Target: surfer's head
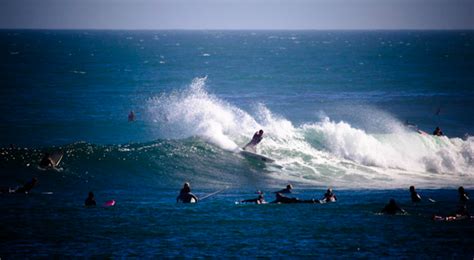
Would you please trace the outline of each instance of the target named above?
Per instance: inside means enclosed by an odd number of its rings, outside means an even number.
[[[261,128],[258,133],[259,133],[261,136],[264,132]]]
[[[410,192],[415,192],[415,187],[414,186],[410,186],[409,188]]]
[[[89,198],[94,198],[94,195],[92,191],[90,191],[88,195]]]
[[[289,190],[293,189],[293,188],[291,184],[289,184],[285,187]]]
[[[465,192],[464,188],[462,187],[464,186],[460,186],[458,189],[458,191],[460,194],[464,194]]]
[[[189,182],[185,182],[183,186],[183,191],[188,192],[190,192],[191,191]]]

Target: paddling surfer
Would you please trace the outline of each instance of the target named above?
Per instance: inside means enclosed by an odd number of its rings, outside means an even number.
[[[254,199],[252,199],[242,200],[241,203],[250,203],[261,204],[265,204],[266,202],[264,198],[263,193],[260,193],[258,197]]]
[[[309,200],[303,200],[296,198],[288,197],[280,193],[276,193],[276,197],[275,201],[271,202],[272,203],[284,204],[303,203],[319,203],[319,201],[313,199]]]
[[[35,176],[32,180],[26,183],[21,187],[18,188],[13,192],[18,193],[23,193],[27,194],[38,184],[38,180]]]

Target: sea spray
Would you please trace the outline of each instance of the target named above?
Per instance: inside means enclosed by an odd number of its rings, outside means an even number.
[[[200,136],[226,150],[235,150],[239,147],[231,137],[240,135],[241,132],[249,133],[249,129],[253,129],[258,128],[258,124],[245,112],[209,94],[205,90],[205,84],[207,77],[194,79],[187,90],[180,92],[174,92],[153,98],[148,101],[148,113],[152,119],[166,136],[173,138],[183,138],[193,136]]]

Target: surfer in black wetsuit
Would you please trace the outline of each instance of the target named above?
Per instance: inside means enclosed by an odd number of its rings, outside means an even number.
[[[264,198],[263,193],[260,193],[258,197],[254,199],[242,200],[241,203],[250,203],[261,204],[265,204],[266,202]]]
[[[131,122],[135,120],[135,115],[133,111],[130,111],[129,115],[128,116],[128,121]]]
[[[261,142],[263,138],[263,134],[264,132],[263,130],[259,130],[253,135],[252,139],[249,143],[245,145],[243,149],[246,150],[247,146],[248,148],[249,146],[253,148],[254,147],[259,143]]]
[[[416,191],[414,186],[410,186],[409,188],[411,196],[411,199],[413,203],[416,203],[421,202],[421,197]]]
[[[180,193],[177,198],[177,203],[181,201],[183,203],[190,203],[194,201],[194,202],[198,202],[198,197],[191,193],[190,184],[187,182],[185,182],[183,187],[180,192]]]
[[[433,135],[438,136],[443,136],[443,133],[439,127],[436,127],[436,128],[433,133]]]
[[[398,206],[395,201],[394,199],[390,199],[389,203],[382,209],[381,213],[385,214],[394,215],[399,212],[402,213],[406,213],[406,211]]]
[[[287,197],[280,193],[276,193],[276,197],[275,201],[271,202],[272,203],[284,204],[303,203],[319,203],[319,201],[313,199],[309,200],[303,200],[296,198]]]
[[[41,160],[39,166],[42,168],[47,168],[54,167],[55,165],[51,158],[49,153],[45,153],[45,154]]]
[[[13,192],[17,193],[23,193],[27,194],[37,185],[38,181],[36,177],[35,176],[32,180],[26,183],[21,187],[20,187]]]
[[[88,195],[88,196],[85,201],[85,206],[96,206],[96,203],[93,192],[89,192]]]
[[[326,202],[326,203],[330,202],[334,202],[337,201],[337,198],[333,192],[331,188],[329,188],[324,195],[323,199],[321,199],[322,202]]]
[[[291,192],[293,188],[291,184],[288,184],[285,189],[279,190],[281,191],[273,192],[275,193],[279,193],[284,194],[293,193]]]

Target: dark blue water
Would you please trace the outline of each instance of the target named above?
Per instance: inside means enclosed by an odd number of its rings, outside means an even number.
[[[474,256],[473,221],[433,222],[430,216],[452,214],[457,208],[457,187],[462,185],[469,190],[474,187],[474,120],[474,33],[470,31],[66,31],[20,31],[2,30],[0,34],[0,187],[14,187],[36,176],[40,184],[28,195],[0,195],[0,204],[5,213],[0,218],[0,257],[53,256],[183,256],[191,257],[272,256],[361,257],[457,257],[470,259]],[[288,184],[294,184],[299,198],[320,198],[328,186],[334,187],[339,199],[337,203],[321,205],[236,205],[235,201],[255,197],[255,190],[264,190],[268,201],[274,200],[272,192]],[[258,128],[266,131],[257,151],[276,160],[272,165],[243,157],[237,152]],[[194,205],[175,204],[175,198],[184,181],[189,181],[198,197],[225,188],[222,192]],[[58,150],[65,154],[58,171],[41,171],[36,167],[43,154]],[[384,216],[376,214],[392,196],[410,213],[397,216]],[[89,190],[95,191],[99,204],[111,199],[118,201],[114,208],[83,208],[83,202]],[[431,197],[438,202],[414,206],[409,201],[408,188],[415,184],[424,198]],[[406,120],[428,133],[439,125],[447,136],[439,137],[424,135],[404,126]],[[126,122],[131,109],[137,114],[135,122]]]

